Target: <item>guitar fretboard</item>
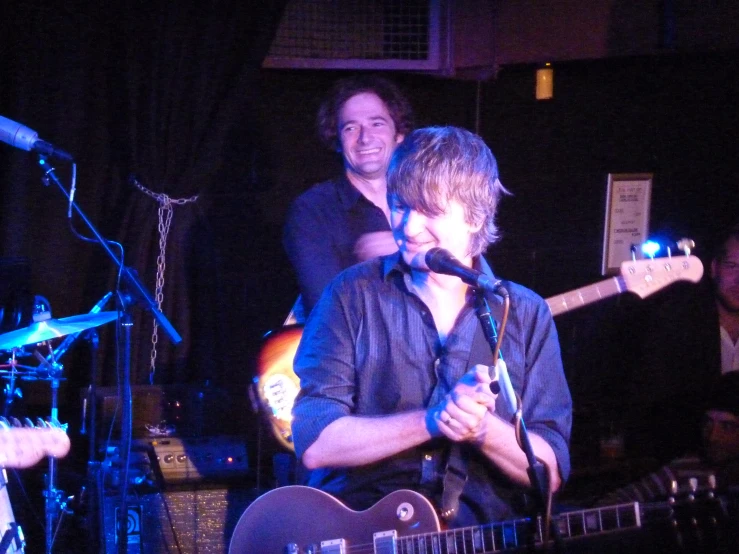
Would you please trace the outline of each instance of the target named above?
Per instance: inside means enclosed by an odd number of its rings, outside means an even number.
[[[627,289],[621,277],[614,277],[569,292],[545,299],[553,316],[578,308],[622,292]]]
[[[432,533],[395,538],[395,551],[401,554],[482,554],[498,552],[508,549],[535,544],[541,544],[544,539],[543,519],[538,518],[535,523],[528,519],[522,519]],[[568,539],[596,535],[625,529],[641,527],[639,502],[565,513],[553,518],[562,539]],[[385,550],[376,548],[375,554]]]

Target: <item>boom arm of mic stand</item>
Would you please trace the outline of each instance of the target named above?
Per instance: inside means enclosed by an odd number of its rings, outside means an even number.
[[[153,315],[160,327],[164,329],[173,344],[179,344],[183,339],[162,312],[158,308],[156,303],[138,278],[128,267],[122,266],[122,261],[111,249],[107,242],[100,234],[92,223],[76,203],[72,202],[73,209],[83,221],[117,267],[121,268],[122,278],[126,280],[139,303]],[[70,196],[55,174],[53,167],[46,167],[46,160],[43,156],[39,156],[39,163],[44,171],[44,175],[56,184],[69,201]]]

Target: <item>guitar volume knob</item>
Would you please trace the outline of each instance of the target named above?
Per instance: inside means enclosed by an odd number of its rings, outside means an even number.
[[[396,511],[396,514],[399,520],[405,522],[410,521],[413,517],[414,513],[414,509],[412,505],[408,502],[404,502],[399,504]]]

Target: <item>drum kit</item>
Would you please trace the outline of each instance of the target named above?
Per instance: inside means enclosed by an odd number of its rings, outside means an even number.
[[[16,384],[20,381],[43,381],[49,383],[51,392],[51,407],[48,423],[42,423],[41,426],[59,427],[57,399],[60,382],[63,378],[63,367],[60,362],[62,356],[76,339],[85,333],[93,334],[95,328],[117,319],[118,311],[99,311],[113,294],[109,292],[93,309],[90,313],[57,319],[52,318],[48,306],[38,302],[38,297],[32,324],[0,335],[0,352],[5,360],[0,363],[0,378],[9,381],[5,387],[5,417],[13,418],[11,412],[12,404],[15,397],[20,395]],[[45,524],[47,552],[50,552],[53,543],[55,523],[65,504],[62,492],[55,488],[56,474],[56,460],[53,451],[47,451],[49,463],[44,492],[45,502]],[[28,358],[36,359],[38,365],[29,365],[20,361]],[[56,348],[52,348],[51,341],[65,336]],[[2,552],[23,552],[23,545],[15,550],[2,550]],[[44,348],[49,350],[45,357],[39,350]],[[6,542],[4,537],[0,537],[0,546]],[[13,520],[13,528],[17,528]],[[8,507],[7,512],[13,513]],[[8,467],[15,466],[4,464]]]

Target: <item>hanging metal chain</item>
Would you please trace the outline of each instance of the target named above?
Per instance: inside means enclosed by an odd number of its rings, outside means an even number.
[[[182,205],[198,201],[199,194],[186,198],[174,199],[163,193],[155,193],[144,186],[134,177],[130,181],[140,190],[154,199],[159,203],[158,214],[159,252],[157,259],[157,268],[155,292],[155,297],[158,309],[161,311],[164,298],[164,292],[166,261],[166,247],[173,216],[173,205]],[[158,323],[154,319],[152,334],[152,347],[150,357],[149,381],[153,385],[156,368],[158,333]]]

